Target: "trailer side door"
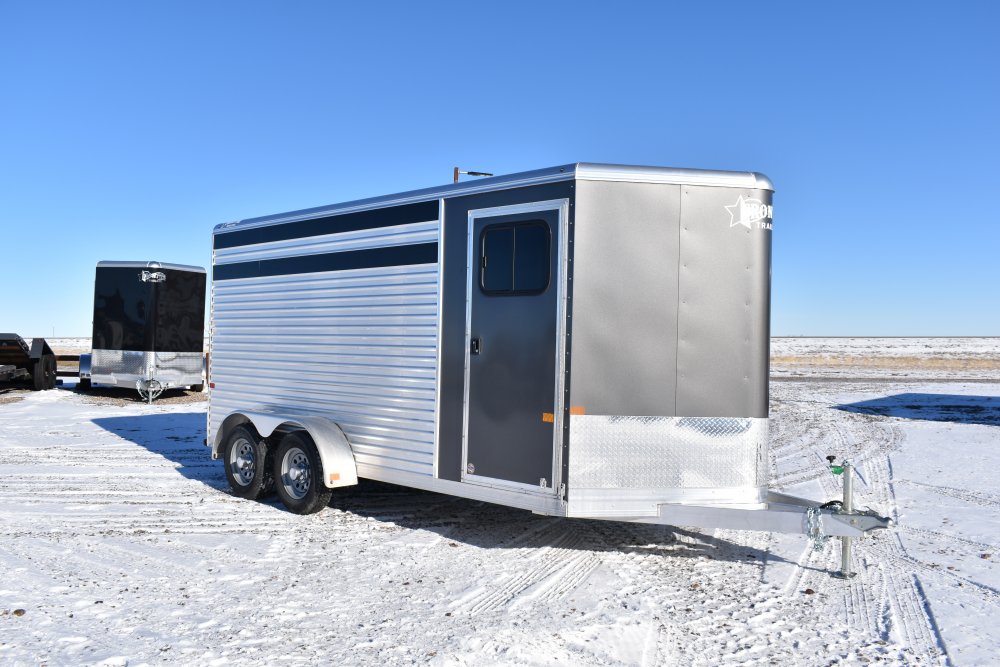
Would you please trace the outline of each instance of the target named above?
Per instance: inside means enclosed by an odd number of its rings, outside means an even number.
[[[466,337],[466,406],[463,453],[463,481],[518,489],[543,494],[554,493],[558,468],[557,463],[560,426],[560,359],[562,283],[561,248],[565,203],[560,200],[469,211],[467,332]]]

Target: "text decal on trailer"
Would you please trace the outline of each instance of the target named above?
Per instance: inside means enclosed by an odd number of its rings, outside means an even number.
[[[754,198],[745,198],[741,195],[735,204],[724,207],[730,215],[730,227],[741,225],[749,229],[772,229],[772,221],[773,209],[772,205],[763,203],[759,200]]]

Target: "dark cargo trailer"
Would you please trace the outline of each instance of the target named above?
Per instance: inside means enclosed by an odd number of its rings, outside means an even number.
[[[189,387],[199,392],[203,387],[203,355],[206,272],[201,267],[153,262],[124,262],[102,261],[97,264],[95,281],[92,350],[92,355],[82,355],[80,370],[81,386],[85,388],[92,383],[135,387],[144,398],[151,400],[166,388]]]

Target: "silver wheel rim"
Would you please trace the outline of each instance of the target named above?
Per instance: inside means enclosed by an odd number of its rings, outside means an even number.
[[[298,447],[291,447],[285,453],[281,461],[281,483],[286,493],[293,499],[300,500],[308,493],[311,483],[311,465],[305,451]]]
[[[247,486],[251,484],[253,480],[255,472],[256,464],[254,449],[248,438],[239,438],[231,449],[229,463],[233,478],[242,486]]]

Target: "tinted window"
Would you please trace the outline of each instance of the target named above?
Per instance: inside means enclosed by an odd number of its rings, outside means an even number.
[[[485,228],[482,233],[480,265],[481,269],[480,284],[483,291],[492,295],[525,295],[542,293],[547,289],[550,279],[550,232],[548,226],[542,221],[535,220],[523,222],[493,225]]]
[[[514,292],[540,292],[545,290],[549,282],[549,232],[548,227],[542,224],[518,225],[515,229],[514,272]]]
[[[483,236],[482,278],[481,283],[484,290],[488,292],[504,292],[511,291],[513,286],[513,269],[514,231],[511,226],[504,227],[491,227],[484,230]]]

